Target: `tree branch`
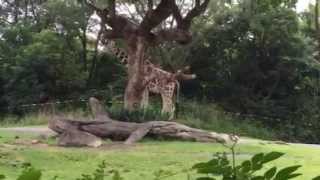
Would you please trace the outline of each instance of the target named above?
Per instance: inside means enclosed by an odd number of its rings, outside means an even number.
[[[104,43],[109,39],[115,39],[122,38],[123,36],[121,33],[117,32],[118,31],[104,29],[102,32],[103,32],[102,38],[101,38],[103,43]]]
[[[137,26],[126,18],[116,14],[115,11],[115,0],[109,0],[110,5],[109,8],[101,9],[92,4],[87,1],[85,1],[87,5],[91,8],[96,11],[97,14],[100,18],[103,23],[106,24],[112,28],[112,31],[108,30],[104,31],[103,38],[110,38],[112,39],[117,38],[121,38],[127,35],[130,33],[134,32]]]
[[[142,2],[140,1],[142,0],[137,0],[135,6],[137,13],[141,18],[142,20],[143,18],[146,13],[146,11],[144,7],[144,3]]]
[[[192,39],[192,36],[190,32],[188,31],[175,28],[176,29],[168,29],[162,30],[155,34],[155,38],[154,42],[157,44],[160,44],[167,41],[175,41],[181,44],[185,44],[189,43]]]
[[[149,33],[149,32],[172,14],[172,8],[174,4],[174,0],[161,0],[161,1],[155,10],[149,9],[140,26],[140,32]]]
[[[148,9],[149,11],[153,9],[153,0],[148,0]]]
[[[110,8],[109,6],[110,15],[111,17],[115,17],[116,13],[115,6],[115,0],[109,0],[109,2]]]
[[[173,16],[175,20],[176,18],[177,24],[181,24],[183,21],[183,19],[179,9],[176,3],[174,3],[173,7],[172,11],[173,9]]]
[[[175,17],[177,18],[178,26],[178,29],[182,29],[187,30],[190,28],[191,24],[192,21],[194,17],[198,16],[205,11],[210,1],[211,0],[204,0],[204,1],[201,5],[200,0],[195,0],[195,7],[187,13],[187,14],[183,19],[183,20],[179,22],[178,19],[180,19],[180,17],[179,16]]]
[[[84,0],[85,4],[92,9],[98,13],[98,12],[102,12],[103,10],[99,8],[97,8],[91,0],[86,1],[88,0]]]

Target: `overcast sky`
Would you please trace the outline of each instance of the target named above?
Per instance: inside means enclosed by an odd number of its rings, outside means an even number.
[[[309,3],[313,3],[316,1],[314,0],[298,0],[297,9],[298,12],[300,12],[308,8]]]

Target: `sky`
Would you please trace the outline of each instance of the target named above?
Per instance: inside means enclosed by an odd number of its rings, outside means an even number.
[[[304,10],[308,8],[309,3],[313,3],[316,1],[314,0],[298,0],[297,6],[297,10],[298,12],[302,12]]]

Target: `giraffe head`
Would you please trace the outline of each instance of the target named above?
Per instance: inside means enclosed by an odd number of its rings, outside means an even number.
[[[116,47],[116,45],[114,41],[112,41],[108,40],[105,44],[104,42],[104,46],[106,50],[112,53]]]
[[[177,71],[176,72],[175,74],[174,72],[175,78],[177,78],[179,80],[192,80],[197,78],[196,74],[186,74],[185,72],[190,70],[190,66],[188,66],[184,67],[184,68]]]

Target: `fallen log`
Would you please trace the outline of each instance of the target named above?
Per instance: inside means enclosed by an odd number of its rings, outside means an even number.
[[[214,142],[225,143],[229,140],[229,136],[225,134],[220,134],[199,129],[192,128],[185,125],[174,122],[164,121],[153,121],[142,123],[138,123],[124,122],[111,119],[98,100],[94,98],[90,98],[89,102],[94,118],[84,121],[69,119],[59,116],[57,116],[51,119],[48,124],[49,128],[58,133],[58,145],[65,146],[91,146],[96,147],[102,144],[101,138],[106,138],[118,141],[124,141],[125,144],[131,144],[140,140],[146,136],[155,137],[171,138],[191,141],[208,142]]]

